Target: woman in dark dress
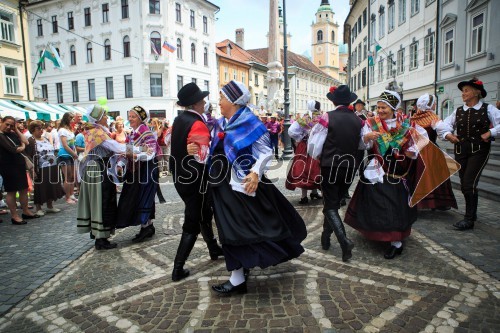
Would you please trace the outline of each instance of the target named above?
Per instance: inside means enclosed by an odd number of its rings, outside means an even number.
[[[304,250],[300,243],[306,238],[307,233],[304,222],[294,208],[275,186],[264,175],[266,164],[274,157],[268,130],[246,105],[251,97],[248,90],[241,82],[231,81],[221,89],[219,103],[223,117],[218,120],[214,127],[211,149],[211,161],[209,182],[213,197],[213,205],[216,223],[226,262],[226,267],[231,273],[230,279],[224,283],[211,287],[218,294],[229,295],[233,293],[245,293],[247,289],[245,272],[254,267],[264,268],[284,262],[299,256]]]
[[[7,116],[2,119],[0,126],[0,174],[2,175],[4,183],[4,188],[7,193],[6,202],[11,214],[11,222],[17,226],[28,223],[23,220],[37,218],[35,214],[28,209],[28,185],[25,159],[22,154],[29,143],[25,136],[17,128],[15,119],[11,116]],[[17,211],[16,196],[19,191],[19,200],[23,211],[20,217]]]

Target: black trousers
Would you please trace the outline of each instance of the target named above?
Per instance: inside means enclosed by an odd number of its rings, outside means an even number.
[[[184,191],[178,191],[181,198],[185,204],[183,230],[184,233],[194,234],[197,235],[200,233],[202,224],[211,225],[213,216],[213,213],[211,201],[211,195],[207,192],[201,194],[200,187],[197,187],[198,189],[190,192]],[[180,185],[176,183],[175,187],[181,186],[181,187],[186,185]],[[191,187],[196,188],[196,186]],[[206,188],[205,184],[204,188]]]
[[[455,145],[455,160],[460,164],[461,168],[459,171],[459,175],[461,183],[461,190],[463,194],[473,194],[477,192],[477,186],[482,172],[489,158],[490,150],[490,143],[473,144],[467,141],[465,141]]]
[[[340,209],[340,202],[349,188],[353,180],[355,170],[354,168],[334,167],[321,167],[321,172],[322,180],[321,187],[324,203],[324,212],[332,209],[336,210]]]

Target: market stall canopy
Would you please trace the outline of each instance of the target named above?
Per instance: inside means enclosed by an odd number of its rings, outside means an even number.
[[[31,110],[26,109],[16,105],[9,100],[0,99],[0,110],[2,110],[2,116],[7,115],[11,115],[17,118],[22,119],[29,119],[34,120],[38,119],[45,120],[50,120],[50,114],[46,112],[38,112]]]

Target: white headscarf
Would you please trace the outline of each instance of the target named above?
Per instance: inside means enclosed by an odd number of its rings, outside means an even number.
[[[430,95],[427,93],[419,97],[416,104],[418,109],[422,111],[432,110],[432,108],[435,104],[436,102],[436,98],[434,95]]]

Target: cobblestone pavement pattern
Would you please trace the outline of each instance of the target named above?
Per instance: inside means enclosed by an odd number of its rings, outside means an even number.
[[[141,245],[130,241],[136,231],[131,228],[119,231],[113,239],[120,245],[116,250],[96,251],[87,235],[76,235],[74,208],[66,208],[63,213],[42,218],[22,227],[0,224],[2,239],[0,261],[1,332],[263,332],[500,332],[500,276],[498,203],[480,199],[480,212],[476,230],[462,233],[451,231],[450,224],[460,218],[459,212],[422,212],[401,256],[393,260],[384,260],[382,254],[386,245],[367,241],[351,228],[347,228],[348,235],[356,244],[353,259],[344,264],[340,259],[340,250],[333,236],[331,250],[321,250],[319,242],[323,219],[319,202],[297,208],[307,224],[308,236],[303,244],[307,251],[297,259],[268,269],[252,269],[248,284],[249,293],[240,296],[220,297],[212,293],[210,286],[226,280],[228,275],[223,260],[211,261],[204,243],[200,236],[186,266],[192,275],[180,282],[172,282],[170,276],[181,230],[183,206],[171,184],[162,186],[166,198],[171,198],[165,205],[157,205],[156,236]],[[294,204],[298,202],[299,194],[283,189],[283,177],[287,169],[283,166],[270,172],[270,176],[281,177],[278,186]]]

